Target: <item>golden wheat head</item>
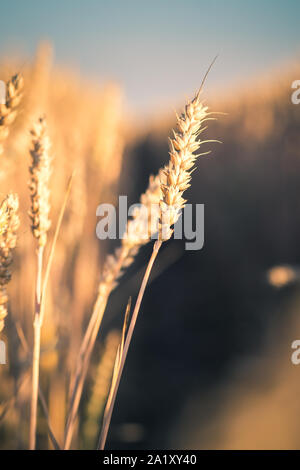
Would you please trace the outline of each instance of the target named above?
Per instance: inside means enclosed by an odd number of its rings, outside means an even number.
[[[203,123],[209,119],[208,109],[200,100],[200,92],[198,92],[192,101],[187,104],[184,112],[181,116],[177,116],[178,132],[173,131],[174,136],[170,141],[170,159],[169,163],[162,172],[161,185],[162,196],[160,204],[161,209],[160,228],[160,236],[162,240],[167,240],[171,237],[173,230],[170,228],[176,223],[185,204],[186,200],[182,197],[185,190],[190,187],[191,174],[197,157],[206,153],[194,154],[204,142],[197,138],[204,131]]]
[[[122,274],[124,269],[131,265],[141,246],[149,242],[151,236],[157,232],[160,212],[159,205],[161,193],[160,186],[161,171],[155,177],[151,175],[149,179],[149,184],[147,190],[141,195],[140,200],[141,205],[136,207],[133,213],[132,219],[128,220],[126,230],[126,234],[122,241],[121,246],[115,250],[114,254],[106,257],[101,280],[99,287],[99,291],[109,289],[109,291],[117,285],[117,280]]]
[[[12,260],[12,251],[15,247],[17,238],[16,233],[19,226],[18,205],[18,196],[15,194],[8,194],[0,206],[0,333],[4,327],[4,320],[7,314],[7,303],[8,299],[6,287],[11,278],[10,267]]]
[[[31,224],[33,235],[38,241],[39,246],[41,247],[45,246],[47,238],[47,232],[50,228],[51,222],[49,218],[50,207],[49,198],[49,180],[51,172],[51,160],[49,152],[50,148],[50,140],[48,136],[45,118],[40,118],[31,131],[32,141],[32,146],[30,153],[32,158],[31,165],[29,169],[30,173],[30,178],[29,185],[31,201],[31,209],[29,213],[32,224]]]

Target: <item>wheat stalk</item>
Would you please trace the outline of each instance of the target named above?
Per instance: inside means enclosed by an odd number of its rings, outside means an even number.
[[[17,109],[21,101],[23,88],[24,83],[22,75],[16,74],[7,82],[6,87],[6,101],[4,104],[0,104],[0,156],[3,152],[3,146],[4,142],[8,136],[9,132],[9,128],[15,119],[17,114]]]
[[[12,251],[15,247],[17,238],[16,233],[20,223],[19,221],[18,210],[19,204],[17,195],[9,193],[3,201],[0,208],[0,332],[3,330],[5,317],[7,316],[7,302],[8,298],[7,291],[7,285],[11,278],[10,267],[12,260]]]
[[[153,265],[161,247],[162,243],[170,238],[173,231],[172,227],[177,221],[186,202],[182,197],[185,190],[190,186],[191,174],[196,158],[203,154],[194,154],[205,141],[196,140],[204,129],[201,124],[209,118],[208,108],[202,104],[200,100],[201,87],[193,100],[186,105],[185,111],[181,116],[177,116],[177,121],[179,130],[170,141],[170,163],[162,170],[161,181],[160,219],[159,226],[159,238],[154,244],[153,251],[149,260],[138,295],[131,319],[123,349],[116,361],[116,370],[110,393],[110,399],[106,411],[107,418],[103,423],[98,446],[98,450],[103,450],[105,446],[108,430],[119,385],[141,304]]]
[[[187,105],[185,114],[178,118],[178,125],[183,135],[175,134],[171,145],[170,154],[177,146],[178,158],[178,163],[174,171],[172,171],[172,154],[169,165],[162,169],[156,177],[150,179],[148,190],[142,196],[140,200],[143,206],[137,208],[132,220],[128,221],[126,232],[127,236],[122,241],[121,247],[116,250],[115,254],[108,256],[104,267],[102,280],[99,285],[98,296],[80,350],[76,366],[75,381],[71,398],[70,412],[66,430],[66,443],[67,449],[71,442],[71,436],[74,428],[74,424],[91,355],[103,317],[109,295],[114,288],[125,267],[129,266],[133,261],[135,256],[142,244],[147,243],[152,235],[158,231],[158,223],[160,219],[160,233],[164,235],[164,240],[171,236],[172,232],[170,226],[179,218],[179,209],[171,207],[168,213],[164,204],[164,199],[168,185],[174,173],[176,174],[181,164],[180,157],[184,163],[176,188],[170,188],[170,193],[178,192],[182,195],[183,191],[187,189],[190,176],[190,171],[196,158],[193,152],[200,147],[200,142],[195,142],[204,120],[210,119],[207,110],[200,101],[200,90],[193,101]],[[174,205],[179,202],[181,210],[185,202],[183,198],[174,200],[167,197]],[[157,255],[161,244],[159,240],[155,245],[155,258]],[[184,187],[184,176],[187,180]],[[167,219],[170,225],[165,225]],[[151,215],[149,220],[149,212]]]
[[[126,309],[124,319],[121,340],[118,346],[117,353],[115,357],[112,378],[109,392],[107,398],[106,404],[103,417],[103,421],[101,431],[99,437],[97,448],[103,450],[109,428],[113,409],[119,384],[120,376],[119,372],[123,367],[122,360],[127,329],[129,316],[131,307],[131,298],[129,298]]]
[[[65,438],[65,449],[70,448],[77,413],[82,393],[84,381],[86,376],[91,355],[104,314],[108,299],[112,291],[117,285],[120,278],[125,268],[132,264],[141,246],[147,243],[151,236],[157,232],[160,212],[159,205],[161,192],[160,185],[161,171],[156,177],[151,176],[147,190],[142,195],[140,199],[141,206],[136,208],[133,214],[133,218],[127,222],[126,237],[122,239],[121,247],[115,250],[114,254],[107,256],[104,266],[101,280],[98,287],[98,293],[91,317],[80,348],[76,364],[74,379],[70,386],[71,394],[70,403]]]
[[[115,358],[117,349],[120,342],[121,336],[120,331],[114,330],[107,335],[99,363],[95,372],[95,378],[87,408],[87,419],[84,425],[84,435],[88,442],[91,443],[97,433],[99,417],[101,417],[107,397],[109,392],[112,375],[114,367]]]
[[[159,239],[155,244],[153,253],[154,259],[150,258],[152,265],[163,241],[169,239],[172,234],[171,226],[176,222],[185,203],[182,194],[189,186],[191,170],[197,157],[194,153],[203,142],[197,141],[197,136],[205,129],[201,126],[206,120],[210,119],[207,107],[202,104],[200,100],[201,87],[193,100],[187,104],[185,111],[181,117],[177,116],[179,131],[170,142],[170,162],[150,183],[148,190],[140,200],[146,207],[149,203],[151,208],[156,207],[158,202],[160,206],[156,211],[156,217],[150,218],[150,231],[149,227],[149,215],[142,208],[138,208],[134,217],[127,225],[127,237],[123,239],[121,247],[117,249],[114,256],[108,256],[104,268],[102,280],[99,286],[97,299],[80,349],[74,377],[74,381],[71,385],[72,390],[70,404],[70,409],[66,428],[65,449],[70,447],[75,421],[90,358],[104,314],[109,295],[116,285],[119,277],[125,267],[131,264],[141,245],[149,241],[149,236],[157,231],[157,219],[159,219]],[[137,298],[140,306],[143,295]],[[136,304],[137,313],[139,308]]]
[[[47,239],[47,233],[51,224],[49,217],[50,206],[49,201],[49,190],[50,164],[51,160],[49,154],[50,144],[50,140],[47,134],[47,130],[46,123],[44,118],[40,118],[31,131],[32,139],[32,148],[30,152],[32,160],[30,168],[30,179],[29,186],[31,202],[31,208],[29,214],[31,221],[32,232],[37,241],[37,269],[35,299],[35,309],[33,326],[34,330],[34,344],[33,355],[32,378],[32,391],[31,402],[30,425],[29,447],[31,450],[35,449],[36,441],[37,406],[39,383],[40,338],[42,325],[41,308],[42,275],[43,263],[43,254]]]
[[[61,450],[52,430],[52,427],[50,423],[50,419],[48,410],[46,400],[42,391],[41,387],[39,387],[39,391],[38,392],[41,406],[43,410],[47,423],[49,436],[52,442],[53,446],[56,450]],[[21,324],[17,321],[15,324],[16,329],[20,342],[25,353],[28,355],[30,354],[30,350],[23,330]]]

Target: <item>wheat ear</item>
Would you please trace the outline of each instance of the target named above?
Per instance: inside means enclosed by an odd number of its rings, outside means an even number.
[[[9,132],[9,128],[15,119],[17,114],[17,108],[18,108],[22,98],[23,85],[24,83],[22,75],[16,74],[7,82],[6,87],[6,96],[5,103],[0,105],[0,156],[3,152],[3,146],[4,142],[8,136]]]
[[[51,224],[49,217],[50,206],[49,201],[49,190],[50,164],[51,160],[49,154],[50,144],[50,140],[47,133],[46,123],[44,118],[40,118],[31,131],[32,139],[31,159],[29,188],[31,201],[31,208],[29,214],[31,221],[32,232],[37,242],[37,270],[35,296],[35,307],[33,327],[34,331],[34,344],[33,355],[32,378],[32,392],[31,401],[30,424],[29,447],[31,450],[35,449],[36,443],[37,406],[39,383],[40,338],[42,322],[40,313],[41,313],[42,272],[43,268],[43,254],[47,239],[47,233]]]
[[[10,267],[12,260],[12,251],[16,245],[17,235],[16,235],[19,225],[18,206],[19,206],[17,194],[8,194],[0,206],[0,332],[3,330],[5,317],[7,316],[7,302],[8,298],[7,291],[7,285],[11,278]]]
[[[147,266],[139,292],[129,326],[123,350],[118,360],[116,376],[112,384],[111,399],[106,414],[109,418],[103,423],[98,446],[98,450],[103,450],[105,446],[109,425],[119,385],[141,304],[153,265],[163,242],[171,237],[172,233],[172,225],[178,220],[180,213],[186,202],[182,196],[184,191],[190,186],[191,172],[197,157],[194,153],[204,141],[196,140],[200,133],[204,130],[202,126],[203,122],[209,117],[208,108],[203,105],[200,100],[201,88],[193,100],[186,105],[185,111],[182,115],[177,117],[179,132],[174,132],[174,136],[170,143],[170,161],[163,171],[161,179],[161,190],[159,235],[159,239],[154,243],[153,251]]]

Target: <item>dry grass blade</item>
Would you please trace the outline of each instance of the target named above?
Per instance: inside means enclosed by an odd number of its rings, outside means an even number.
[[[45,398],[40,386],[39,387],[39,395],[40,403],[44,413],[46,419],[48,430],[49,436],[55,450],[61,450],[61,449],[55,437],[50,424],[50,419],[48,410]]]
[[[93,384],[90,397],[86,409],[86,417],[83,429],[84,438],[87,448],[93,448],[95,444],[95,436],[98,440],[99,422],[101,418],[102,418],[110,388],[114,367],[116,354],[120,344],[122,333],[118,330],[111,330],[107,335],[105,339],[97,367],[93,376]]]
[[[103,419],[102,427],[99,439],[98,445],[98,449],[102,449],[102,445],[104,449],[104,447],[110,423],[116,395],[118,386],[118,377],[121,365],[122,355],[123,355],[125,339],[131,306],[131,298],[129,298],[126,309],[125,314],[123,325],[121,341],[117,351],[114,367],[111,385],[105,408]]]
[[[51,427],[49,414],[45,398],[41,388],[39,387],[39,400],[45,416],[47,424],[49,436],[52,442],[53,446],[55,450],[60,450],[60,447],[55,437]],[[23,329],[20,323],[16,321],[16,330],[22,346],[25,352],[30,356],[30,352],[27,340],[26,339]],[[25,377],[29,378],[29,375],[25,376]],[[22,384],[20,384],[21,388]],[[1,418],[0,416],[0,420],[1,422]]]
[[[16,388],[14,395],[10,398],[4,403],[1,404],[2,412],[1,410],[0,417],[0,424],[5,418],[5,417],[10,410],[14,405],[17,400],[17,397],[21,389],[26,385],[30,378],[30,374],[29,371],[26,375],[26,372],[24,375],[17,385]]]
[[[53,239],[50,252],[47,263],[44,277],[41,298],[41,322],[43,322],[44,315],[45,309],[45,303],[47,287],[48,282],[50,273],[55,251],[56,245],[60,230],[65,211],[69,197],[75,172],[73,172],[69,179],[64,198],[60,211]]]
[[[152,268],[162,243],[161,241],[156,241],[153,248],[153,251],[146,269],[131,319],[129,326],[128,331],[124,345],[125,346],[120,349],[116,359],[116,370],[114,379],[112,383],[112,388],[108,402],[107,409],[105,412],[105,418],[100,435],[98,446],[98,450],[104,450],[108,431],[117,393],[121,378],[127,355],[133,334],[140,307]]]
[[[129,318],[131,307],[131,305],[132,301],[131,296],[128,301],[125,313],[122,331],[122,334],[120,346],[120,355],[122,355],[124,347],[126,333],[129,322]]]

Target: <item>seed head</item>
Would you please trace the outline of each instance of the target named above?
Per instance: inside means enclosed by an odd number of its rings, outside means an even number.
[[[184,112],[181,116],[177,116],[178,132],[173,131],[173,137],[170,141],[170,159],[169,164],[163,169],[161,180],[161,191],[162,195],[160,203],[161,214],[160,215],[160,231],[159,235],[162,240],[168,240],[171,236],[173,232],[172,227],[177,221],[186,202],[183,196],[184,191],[190,187],[191,175],[194,164],[197,157],[204,154],[194,154],[203,142],[197,139],[199,135],[204,129],[202,125],[204,121],[208,120],[208,108],[200,102],[200,91],[192,101],[187,104]]]
[[[31,131],[32,139],[32,147],[30,151],[32,159],[31,165],[29,169],[30,175],[29,187],[31,200],[31,209],[29,213],[32,223],[32,229],[33,235],[37,238],[39,246],[45,246],[47,238],[47,232],[50,228],[51,222],[49,219],[50,204],[49,203],[49,180],[51,172],[51,166],[50,168],[51,159],[49,155],[50,144],[50,140],[48,136],[46,123],[44,118],[40,118]]]
[[[120,247],[116,249],[113,255],[107,255],[101,281],[99,287],[99,292],[111,291],[117,284],[117,280],[122,274],[124,269],[131,265],[141,246],[145,244],[150,240],[151,236],[158,232],[158,224],[160,212],[159,204],[161,193],[160,186],[161,170],[157,176],[150,176],[148,188],[142,195],[140,199],[140,205],[136,207],[132,215],[132,219],[128,220],[127,224],[125,237],[122,239],[122,243]]]
[[[0,209],[0,333],[4,326],[4,320],[7,314],[7,306],[8,296],[6,287],[11,278],[10,267],[12,260],[12,251],[15,247],[17,238],[16,233],[19,226],[18,205],[18,195],[9,193],[1,204]]]
[[[0,104],[0,156],[3,152],[3,145],[9,133],[9,128],[15,119],[17,114],[17,110],[20,104],[22,98],[22,94],[23,88],[24,83],[22,75],[16,74],[7,82],[6,87],[6,100],[5,104]]]

